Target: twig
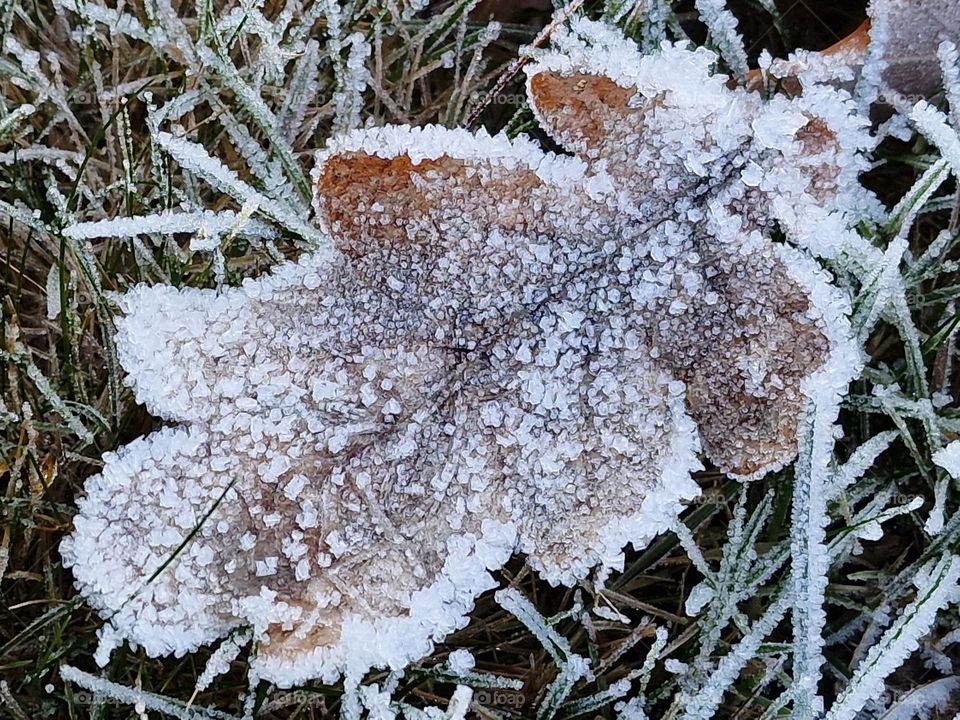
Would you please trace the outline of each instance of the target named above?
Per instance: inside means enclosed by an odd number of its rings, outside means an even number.
[[[475,122],[479,116],[492,100],[510,81],[530,59],[527,54],[514,60],[506,70],[501,74],[493,88],[487,93],[484,99],[470,114],[466,119],[465,126],[469,129]],[[574,0],[556,13],[553,20],[539,33],[530,46],[534,48],[539,47],[546,41],[555,30],[583,5],[584,0]]]

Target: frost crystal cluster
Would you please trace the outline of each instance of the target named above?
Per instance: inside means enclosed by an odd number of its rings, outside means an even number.
[[[860,362],[846,323],[847,306],[803,248],[828,253],[833,239],[809,231],[828,216],[843,233],[847,209],[856,203],[865,131],[847,94],[812,82],[796,97],[748,92],[712,70],[715,54],[670,44],[647,56],[608,27],[579,19],[527,67],[529,100],[542,127],[571,155],[546,154],[531,141],[435,127],[385,127],[336,136],[318,157],[314,177],[316,219],[334,246],[225,292],[140,286],[125,295],[117,342],[129,384],[151,413],[176,423],[107,455],[103,472],[88,481],[73,533],[61,547],[81,591],[106,619],[104,650],[126,639],[153,655],[182,654],[248,626],[258,643],[252,672],[285,687],[312,678],[357,677],[371,667],[401,668],[465,622],[476,596],[495,585],[491,573],[517,551],[550,583],[572,585],[596,568],[616,568],[626,543],[643,544],[672,524],[684,501],[696,496],[700,449],[718,468],[740,477],[758,476],[793,459],[798,425],[813,386],[841,392]],[[779,226],[793,245],[773,243],[769,228]]]

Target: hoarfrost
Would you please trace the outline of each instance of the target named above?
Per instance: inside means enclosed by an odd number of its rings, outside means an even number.
[[[197,692],[205,690],[215,678],[226,673],[232,661],[236,659],[242,649],[251,640],[251,633],[242,630],[234,636],[226,639],[221,644],[209,657],[203,671],[197,680],[196,687]]]
[[[937,611],[960,600],[960,558],[948,555],[937,561],[932,561],[922,568],[914,580],[917,590],[916,597],[904,610],[896,621],[869,651],[846,688],[826,716],[827,720],[852,720],[869,699],[879,697],[883,690],[883,680],[901,665],[906,658],[917,649],[919,639],[927,633],[935,621]]]
[[[452,652],[448,659],[447,665],[449,670],[456,675],[465,675],[475,668],[475,657],[468,651],[463,649],[459,649]]]
[[[955,129],[950,126],[948,119],[944,114],[925,101],[920,100],[911,111],[910,117],[919,129],[940,151],[944,159],[950,163],[954,175],[960,175],[960,140]]]
[[[341,88],[335,96],[334,100],[336,111],[335,130],[341,133],[357,128],[360,124],[360,112],[362,108],[363,100],[362,95],[367,86],[369,77],[365,62],[371,53],[371,48],[360,32],[352,34],[347,40],[349,48],[347,60],[341,72]]]
[[[714,596],[714,591],[707,583],[701,582],[692,589],[686,600],[684,611],[689,616],[696,616],[708,602],[712,600]]]
[[[74,683],[91,692],[99,699],[108,699],[142,708],[141,712],[149,709],[180,720],[236,720],[235,716],[209,708],[198,708],[192,709],[166,697],[134,688],[127,687],[82,671],[69,665],[61,665],[59,674],[63,680]]]
[[[745,78],[747,73],[748,61],[742,38],[737,30],[737,19],[726,7],[726,0],[696,0],[696,7],[703,21],[706,25],[714,42],[731,69],[738,77]]]
[[[46,316],[48,320],[56,320],[60,314],[61,308],[61,296],[60,287],[61,277],[58,266],[54,265],[48,270],[46,281],[46,301],[47,309]]]
[[[860,363],[847,323],[848,303],[803,251],[771,242],[764,230],[777,222],[796,245],[830,256],[854,223],[848,207],[862,200],[856,179],[868,139],[849,96],[811,81],[802,96],[763,98],[714,73],[716,54],[668,44],[649,56],[608,26],[580,19],[556,33],[557,46],[526,66],[528,94],[540,125],[575,157],[546,154],[531,141],[435,127],[356,130],[334,139],[318,156],[313,178],[317,231],[284,203],[270,201],[188,140],[157,131],[155,138],[184,168],[324,249],[223,292],[138,286],[123,296],[116,343],[129,386],[153,414],[185,425],[161,430],[107,455],[102,473],[88,481],[73,533],[61,548],[82,592],[108,621],[105,637],[139,643],[149,655],[182,654],[248,627],[257,645],[251,672],[281,686],[345,676],[354,687],[372,666],[400,670],[464,623],[476,597],[495,585],[491,574],[517,551],[551,584],[573,585],[594,570],[618,569],[626,543],[641,545],[673,525],[683,503],[699,492],[689,473],[699,467],[698,450],[732,476],[757,477],[792,460],[808,399],[840,395]],[[511,590],[497,596],[554,650],[562,669],[547,695],[558,705],[589,669]],[[152,216],[141,227],[229,232],[243,214]],[[786,609],[779,604],[717,669],[717,683],[727,682]],[[131,233],[136,220],[71,227],[77,238]],[[841,232],[813,238],[807,218],[819,214]],[[699,707],[720,701],[718,688]]]
[[[945,470],[955,479],[960,480],[960,440],[951,443],[934,453],[933,458],[934,462]]]
[[[938,679],[919,686],[896,699],[883,715],[883,720],[909,720],[933,717],[936,710],[945,711],[949,710],[951,697],[960,689],[960,677],[951,676]]]

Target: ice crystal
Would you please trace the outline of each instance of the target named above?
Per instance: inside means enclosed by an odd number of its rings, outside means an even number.
[[[960,479],[960,441],[955,441],[934,453],[933,459],[936,464],[944,469],[955,479]]]
[[[800,96],[764,98],[714,74],[715,54],[670,43],[645,56],[613,29],[580,19],[527,67],[529,99],[541,126],[573,156],[546,154],[531,141],[435,127],[362,129],[334,138],[319,155],[313,176],[315,218],[334,246],[223,292],[140,286],[123,296],[117,336],[119,357],[137,398],[154,414],[178,423],[107,454],[102,473],[89,480],[63,554],[81,591],[106,619],[104,650],[125,639],[156,655],[185,653],[247,627],[258,642],[252,672],[283,686],[345,674],[356,682],[369,667],[402,668],[464,622],[476,596],[495,585],[491,573],[517,551],[550,583],[571,585],[596,568],[617,568],[626,543],[642,544],[672,525],[683,502],[699,492],[689,473],[700,467],[698,449],[723,471],[742,477],[758,476],[789,461],[796,453],[799,420],[811,396],[841,392],[856,369],[844,299],[800,249],[773,243],[763,231],[778,222],[792,242],[828,255],[831,241],[803,222],[807,214],[842,213],[856,195],[864,126],[846,93],[811,82]],[[184,141],[164,135],[163,142],[184,162],[246,201],[250,190]],[[283,216],[288,229],[305,224]]]

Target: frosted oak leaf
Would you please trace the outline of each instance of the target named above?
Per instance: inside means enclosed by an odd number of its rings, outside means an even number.
[[[669,45],[650,57],[606,27],[580,20],[527,69],[529,98],[540,124],[572,155],[546,154],[530,140],[438,128],[383,127],[336,138],[317,156],[315,214],[335,246],[225,292],[138,286],[124,297],[117,344],[130,386],[152,413],[177,423],[106,455],[103,473],[89,480],[63,554],[81,591],[106,619],[104,645],[128,639],[153,655],[187,653],[240,627],[252,627],[257,641],[251,671],[281,686],[407,665],[464,622],[476,596],[495,584],[490,574],[517,551],[550,583],[571,585],[597,567],[617,567],[626,543],[643,544],[671,525],[683,502],[699,492],[691,478],[701,447],[717,467],[742,477],[761,474],[792,459],[806,382],[831,382],[840,393],[858,360],[847,338],[844,301],[801,250],[772,242],[765,232],[777,223],[789,234],[806,207],[838,208],[855,192],[861,126],[844,94],[816,87],[807,96],[769,99],[727,85],[710,52]]]

